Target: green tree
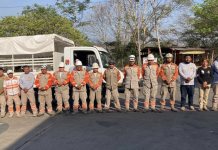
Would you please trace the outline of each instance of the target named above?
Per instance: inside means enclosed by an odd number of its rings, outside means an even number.
[[[56,2],[56,6],[61,10],[62,14],[68,18],[72,21],[73,26],[82,26],[86,24],[86,23],[81,21],[83,14],[83,12],[87,9],[90,2],[90,0],[81,0],[83,1],[75,0],[57,0]]]
[[[204,3],[194,6],[193,11],[194,9],[195,18],[193,22],[193,25],[198,32],[204,34],[210,34],[218,31],[218,0],[205,0]]]
[[[17,36],[27,35],[48,34],[57,34],[65,37],[70,39],[74,41],[76,45],[90,45],[90,43],[85,35],[84,35],[79,31],[76,29],[72,27],[72,24],[70,20],[58,14],[56,10],[50,6],[51,7],[46,7],[40,6],[35,4],[35,5],[31,7],[29,6],[25,8],[23,10],[21,15],[16,17],[14,16],[6,17],[0,20],[0,36],[2,37]]]
[[[124,67],[125,65],[126,64],[127,64],[129,60],[128,56],[130,55],[134,55],[137,56],[137,50],[136,52],[137,46],[134,42],[130,41],[132,42],[130,42],[126,45],[123,44],[119,41],[112,41],[114,42],[110,42],[104,43],[109,51],[113,60],[116,60],[116,66],[120,68]]]
[[[190,47],[191,46],[198,46],[209,47],[214,48],[218,46],[218,0],[205,0],[204,3],[200,4],[197,5],[193,7],[194,17],[195,18],[190,19],[189,22],[191,24],[191,28],[185,31],[183,35],[184,39]]]

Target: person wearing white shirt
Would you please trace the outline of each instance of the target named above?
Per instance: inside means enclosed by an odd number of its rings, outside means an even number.
[[[179,66],[179,70],[181,86],[180,85],[181,97],[181,110],[184,111],[185,111],[185,108],[186,98],[188,94],[188,103],[190,110],[195,110],[194,106],[193,106],[194,88],[194,79],[196,75],[196,65],[193,63],[191,63],[192,59],[191,56],[187,55],[185,57],[185,62],[180,63]]]
[[[24,65],[26,66],[23,66],[23,70],[24,72],[25,73],[21,74],[19,81],[21,90],[21,101],[22,105],[21,110],[21,116],[24,116],[26,114],[27,106],[27,102],[29,99],[30,104],[33,114],[34,117],[36,117],[38,113],[37,107],[36,106],[35,93],[33,88],[34,84],[35,78],[34,74],[30,72],[30,67],[28,65]]]

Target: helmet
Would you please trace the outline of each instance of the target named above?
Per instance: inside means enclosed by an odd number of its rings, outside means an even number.
[[[93,63],[92,67],[93,69],[98,68],[99,68],[99,65],[97,63]]]
[[[165,57],[168,58],[173,58],[173,55],[171,53],[167,53]]]
[[[149,54],[147,58],[147,60],[154,60],[155,59],[153,54]]]
[[[77,61],[75,65],[78,66],[82,66],[82,62],[81,61]]]
[[[60,68],[63,68],[65,66],[63,62],[60,62],[59,65]]]
[[[135,56],[134,55],[130,55],[129,57],[129,61],[135,61]]]
[[[41,69],[47,69],[47,65],[45,64],[41,66]]]
[[[13,71],[12,70],[8,70],[7,73],[8,74],[13,74]]]

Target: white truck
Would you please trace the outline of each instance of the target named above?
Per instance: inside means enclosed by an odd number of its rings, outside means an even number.
[[[65,68],[67,71],[74,66],[75,59],[79,59],[83,64],[87,71],[90,71],[93,63],[96,62],[98,63],[100,67],[99,69],[103,74],[103,72],[107,66],[108,61],[110,56],[107,50],[100,47],[76,47],[73,41],[58,35],[54,34],[48,34],[46,35],[25,36],[9,37],[4,37],[0,38],[0,66],[1,66],[7,69],[12,69],[15,73],[15,75],[19,77],[22,72],[22,66],[27,64],[31,66],[32,71],[35,75],[40,72],[41,65],[46,64],[48,65],[48,69],[51,73],[58,69],[59,62],[65,62]],[[118,83],[122,83],[123,79],[123,74],[121,71],[121,79]]]
[[[110,60],[110,56],[108,52],[108,51],[101,47],[97,47],[96,46],[92,47],[65,47],[64,51],[64,55],[65,69],[67,70],[71,70],[71,67],[74,66],[75,60],[78,59],[81,61],[88,72],[92,70],[92,65],[95,61],[96,62],[99,64],[99,71],[103,73],[108,66],[108,61]],[[123,74],[120,70],[121,75],[121,79],[120,79],[119,83],[121,86],[124,76]]]
[[[3,66],[6,70],[11,69],[14,71],[15,75],[20,76],[18,75],[22,73],[22,66],[27,64],[31,67],[34,74],[35,74],[41,71],[40,70],[41,65],[46,64],[49,66],[49,71],[53,71],[57,69],[60,61],[63,61],[64,57],[63,50],[64,52],[64,47],[69,46],[74,46],[74,42],[70,40],[55,34],[49,34],[47,35],[23,36],[11,37],[4,37],[0,38],[0,64],[2,68]]]

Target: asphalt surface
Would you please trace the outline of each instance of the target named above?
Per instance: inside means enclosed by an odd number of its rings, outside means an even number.
[[[0,123],[0,134],[1,134],[7,130],[9,126],[7,123]]]
[[[87,115],[81,114],[74,116],[70,116],[60,115],[49,119],[42,123],[40,126],[12,145],[7,148],[10,149],[35,150],[43,149],[52,150],[69,149],[73,150],[102,149],[109,150],[113,149],[128,150],[142,149],[166,150],[164,149],[173,150],[203,150],[207,149],[214,150],[218,150],[218,141],[217,143],[218,135],[218,112],[184,112],[174,113],[170,112],[160,113],[145,113],[147,114],[133,112],[127,113],[113,113],[97,114],[91,114]]]
[[[146,149],[151,150],[206,150],[218,150],[218,112],[200,112],[196,111],[180,112],[174,113],[170,111],[162,113],[154,113],[150,112],[146,113],[138,112],[121,113],[115,112],[99,114],[98,113],[90,114],[79,114],[74,116],[62,114],[52,117],[46,116],[33,118],[29,112],[25,117],[19,118],[8,118],[0,119],[0,149],[15,150],[61,150],[59,149],[80,150],[101,150],[99,149],[109,150],[113,149],[118,150],[142,150]],[[195,107],[198,108],[198,90],[196,89],[194,100]],[[139,109],[143,109],[143,96],[140,95]],[[123,109],[124,107],[124,94],[120,93],[120,99]],[[177,93],[177,102],[176,106],[179,107],[180,92]],[[211,92],[208,105],[211,106],[211,100],[212,94]],[[159,104],[160,97],[159,94],[157,104]]]

